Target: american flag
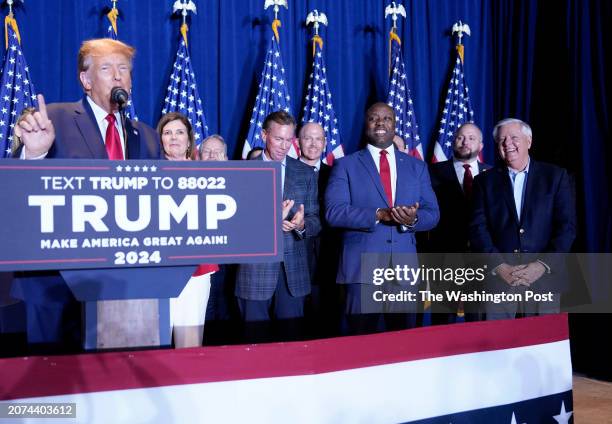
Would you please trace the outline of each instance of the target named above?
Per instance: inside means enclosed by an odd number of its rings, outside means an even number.
[[[198,93],[195,74],[193,70],[187,45],[185,34],[180,41],[169,84],[167,88],[167,93],[162,111],[162,115],[171,112],[180,112],[188,118],[193,127],[196,145],[198,145],[209,135],[208,128],[203,110],[202,102]]]
[[[118,40],[118,35],[116,30],[117,26],[118,9],[114,8],[106,15],[110,22],[110,24],[107,29],[107,38],[110,38],[114,40]],[[125,111],[126,115],[129,119],[138,120],[132,98],[130,92],[130,97],[128,98],[127,107]]]
[[[344,151],[340,139],[340,135],[338,129],[338,121],[333,107],[331,94],[326,75],[326,69],[322,51],[322,39],[315,37],[314,47],[315,46],[313,69],[309,76],[309,81],[304,104],[305,104],[302,123],[313,122],[319,123],[324,128],[326,139],[326,144],[321,158],[323,162],[329,165],[333,165],[333,160],[344,156]]]
[[[418,132],[418,126],[414,110],[402,53],[400,39],[394,32],[390,32],[391,54],[391,60],[389,89],[387,99],[387,104],[394,109],[396,117],[396,134],[404,140],[408,154],[421,160],[424,158],[422,146]]]
[[[29,74],[29,70],[24,56],[21,49],[20,42],[19,33],[16,22],[13,18],[7,17],[6,33],[6,37],[8,44],[0,77],[0,101],[1,105],[0,114],[0,146],[3,157],[10,157],[13,139],[12,134],[14,126],[23,109],[29,107],[37,107],[36,93]]]
[[[455,65],[448,86],[448,90],[443,109],[438,136],[434,149],[434,155],[431,162],[439,162],[447,160],[452,157],[452,147],[454,138],[454,134],[458,127],[467,122],[473,122],[474,114],[469,95],[468,87],[465,80],[463,58],[463,44],[458,44],[456,49],[457,53]]]
[[[278,41],[275,35],[272,35],[268,50],[265,58],[264,65],[260,80],[258,92],[250,121],[249,131],[243,147],[242,158],[245,159],[249,151],[256,147],[264,147],[264,143],[261,136],[263,122],[267,115],[275,111],[282,110],[291,113],[289,92]],[[295,158],[299,157],[297,144],[294,142],[289,151],[288,155]]]

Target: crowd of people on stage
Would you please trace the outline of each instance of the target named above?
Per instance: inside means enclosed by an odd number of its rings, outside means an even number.
[[[173,321],[180,345],[201,345],[205,319],[214,326],[220,322],[241,323],[220,328],[230,336],[216,339],[220,342],[256,342],[360,334],[418,326],[429,311],[433,323],[450,323],[459,320],[504,319],[522,315],[552,313],[560,310],[560,296],[569,284],[555,253],[569,252],[576,234],[575,207],[567,171],[531,158],[532,131],[528,123],[510,118],[497,122],[493,134],[500,163],[492,167],[479,161],[484,137],[476,123],[465,123],[456,129],[451,160],[429,165],[406,154],[402,139],[396,136],[394,110],[385,103],[375,103],[365,112],[364,133],[368,145],[328,166],[320,160],[326,143],[323,127],[316,122],[298,126],[293,116],[281,110],[266,116],[260,133],[265,147],[252,150],[247,159],[282,163],[283,262],[227,265],[201,264],[181,295],[173,301]],[[101,39],[84,42],[79,52],[78,74],[85,96],[78,102],[46,105],[41,94],[38,98],[39,108],[25,110],[14,129],[14,155],[23,159],[63,158],[116,159],[148,159],[228,161],[227,144],[220,135],[210,135],[196,148],[191,122],[178,112],[169,113],[161,117],[156,131],[142,122],[121,119],[118,106],[109,95],[115,86],[130,91],[134,49],[116,40]],[[376,267],[391,268],[399,264],[419,268],[416,252],[487,253],[490,266],[483,286],[487,289],[519,294],[532,291],[553,293],[552,299],[541,301],[508,301],[478,305],[467,311],[461,302],[427,305],[420,302],[372,302],[375,290],[391,296],[424,290],[423,285],[412,285],[395,278],[380,286],[373,284],[369,270]],[[29,320],[46,323],[51,333],[34,342],[61,342],[67,307],[76,302],[62,278],[56,273],[24,273],[18,280]],[[301,158],[287,156],[295,137],[299,142]]]

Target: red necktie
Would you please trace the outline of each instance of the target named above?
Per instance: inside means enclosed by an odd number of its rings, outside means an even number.
[[[471,198],[472,192],[473,181],[473,177],[471,172],[471,168],[469,164],[464,164],[463,166],[465,170],[464,175],[463,185],[463,189],[465,194],[468,199]]]
[[[105,141],[105,145],[106,149],[109,159],[114,160],[123,160],[124,157],[122,149],[120,136],[115,124],[116,119],[114,114],[108,114],[105,119],[108,121],[108,125],[106,133]]]
[[[391,181],[391,177],[390,168],[388,160],[386,156],[389,153],[385,150],[380,150],[380,174],[381,180],[387,199],[389,206],[393,208],[393,203]]]

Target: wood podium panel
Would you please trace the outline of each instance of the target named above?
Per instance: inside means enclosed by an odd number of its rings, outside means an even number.
[[[119,348],[152,347],[168,344],[170,330],[168,321],[169,307],[167,299],[131,299],[127,300],[109,300],[93,302],[86,302],[85,323],[85,349],[108,349]]]

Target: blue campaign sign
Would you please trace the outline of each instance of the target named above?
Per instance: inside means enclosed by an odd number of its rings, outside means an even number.
[[[191,265],[202,263],[280,262],[282,253],[281,211],[281,164],[261,161],[194,162],[154,161],[62,160],[25,161],[6,159],[0,162],[0,191],[2,198],[0,213],[0,270],[31,270]]]

